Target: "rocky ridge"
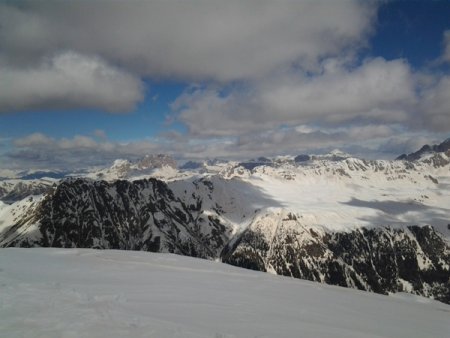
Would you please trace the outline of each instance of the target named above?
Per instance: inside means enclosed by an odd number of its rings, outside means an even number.
[[[407,154],[403,154],[398,157],[397,156],[397,160],[401,160],[414,161],[419,160],[423,155],[433,153],[444,153],[448,156],[450,156],[450,138],[446,139],[446,140],[439,144],[433,145],[424,145],[422,148],[415,152]]]
[[[230,264],[260,271],[272,272],[276,274],[380,293],[410,292],[434,298],[450,304],[450,274],[449,270],[450,260],[450,249],[447,242],[430,226],[410,226],[402,228],[381,227],[373,228],[364,227],[349,231],[331,232],[312,226],[302,225],[300,218],[294,214],[281,211],[259,217],[237,238],[225,247],[222,253],[222,260]]]

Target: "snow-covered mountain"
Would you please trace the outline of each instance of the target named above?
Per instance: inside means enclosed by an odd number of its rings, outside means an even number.
[[[113,183],[83,179],[71,179],[63,182],[45,197],[31,198],[25,206],[18,202],[1,211],[0,217],[7,219],[7,214],[17,215],[12,222],[13,226],[5,227],[0,240],[0,246],[28,246],[75,247],[138,250],[168,252],[207,258],[217,257],[230,235],[231,229],[224,226],[214,217],[203,212],[201,198],[194,196],[189,204],[174,193],[164,182],[154,179],[132,181],[117,181]]]
[[[50,190],[52,186],[58,183],[58,179],[44,178],[39,179],[10,179],[0,180],[0,201],[7,203],[12,203],[23,199],[31,195],[38,195],[43,194]]]
[[[141,252],[77,249],[9,249],[0,249],[0,305],[0,325],[2,337],[38,337],[55,338],[66,337],[89,338],[157,337],[161,338],[302,337],[365,338],[374,337],[407,338],[420,337],[447,338],[450,331],[450,306],[429,299],[402,293],[390,297],[299,280],[290,279],[237,268],[215,262],[172,255]]]
[[[296,215],[282,211],[260,216],[239,236],[226,247],[222,253],[222,261],[234,265],[277,274],[381,293],[410,292],[441,300],[450,304],[449,276],[450,250],[445,240],[429,226],[411,226],[403,228],[380,227],[372,228],[363,227],[349,231],[329,231],[313,226],[305,226]]]
[[[99,170],[95,170],[85,175],[78,175],[100,180],[108,180],[108,181],[120,179],[137,179],[143,176],[157,176],[159,172],[168,173],[168,175],[172,174],[176,175],[177,163],[171,156],[163,154],[159,154],[155,155],[147,155],[139,160],[133,161],[122,159],[116,160],[111,167]]]
[[[153,159],[144,164],[118,161],[100,176],[108,180],[97,180],[99,174],[91,173],[84,177],[66,179],[50,187],[50,191],[0,207],[0,246],[38,246],[141,250],[174,253],[211,259],[220,259],[228,263],[257,270],[382,293],[408,292],[435,298],[450,304],[450,228],[450,155],[446,152],[430,152],[416,160],[372,161],[357,159],[336,151],[329,155],[298,159],[294,157],[262,158],[245,162],[203,162],[201,168],[186,168],[178,170],[161,156],[156,158],[160,164],[155,165]],[[117,180],[124,176],[129,180]]]
[[[399,160],[403,160],[414,161],[419,159],[423,156],[427,154],[434,153],[445,153],[449,156],[450,148],[450,138],[446,139],[446,140],[439,144],[433,145],[424,145],[422,148],[415,152],[408,154],[404,154],[400,155],[397,159]]]

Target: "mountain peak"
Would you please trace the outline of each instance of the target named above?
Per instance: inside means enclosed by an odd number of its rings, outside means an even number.
[[[165,154],[157,154],[155,155],[151,154],[147,154],[141,159],[136,162],[136,167],[141,170],[144,169],[162,168],[162,167],[166,166],[174,168],[177,168],[177,164],[175,160],[174,160],[172,156]]]
[[[397,157],[396,160],[401,160],[414,161],[420,159],[424,154],[429,153],[434,153],[432,152],[439,153],[446,152],[450,150],[450,138],[445,139],[442,143],[433,145],[431,146],[427,144],[421,147],[418,151],[408,154],[403,154]]]

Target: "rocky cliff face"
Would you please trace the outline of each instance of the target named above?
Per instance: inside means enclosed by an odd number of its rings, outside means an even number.
[[[117,181],[113,183],[78,179],[63,182],[43,200],[33,213],[32,219],[20,220],[3,235],[3,246],[28,246],[73,247],[111,249],[139,250],[168,252],[205,258],[216,258],[230,236],[228,229],[215,220],[214,216],[202,214],[202,201],[198,198],[194,204],[186,204],[172,192],[164,182],[155,179],[134,181]],[[38,223],[39,236],[32,236],[28,233],[20,233],[20,228],[25,223]]]
[[[381,293],[409,292],[434,298],[450,304],[450,248],[444,239],[430,226],[421,227],[411,226],[400,228],[381,227],[377,228],[362,228],[354,230],[336,232],[328,231],[317,227],[303,226],[297,216],[291,213],[285,214],[268,214],[255,220],[251,226],[222,251],[223,262],[256,270],[273,272],[280,275],[290,276],[319,282]]]
[[[414,161],[421,159],[422,156],[426,154],[439,153],[444,153],[447,157],[450,156],[450,138],[442,142],[442,143],[434,145],[424,145],[422,148],[415,152],[408,154],[403,154],[397,157],[397,160],[401,160]],[[442,157],[438,156],[433,157],[438,158],[442,160]]]

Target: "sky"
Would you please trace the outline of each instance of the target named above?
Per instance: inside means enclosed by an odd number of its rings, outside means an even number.
[[[450,1],[360,1],[228,0],[79,1],[0,0],[0,169],[69,169],[110,164],[116,158],[136,159],[146,154],[167,153],[181,161],[211,158],[248,159],[261,156],[296,155],[303,153],[325,153],[337,148],[364,158],[394,158],[403,153],[416,150],[426,143],[436,143],[450,137]]]

